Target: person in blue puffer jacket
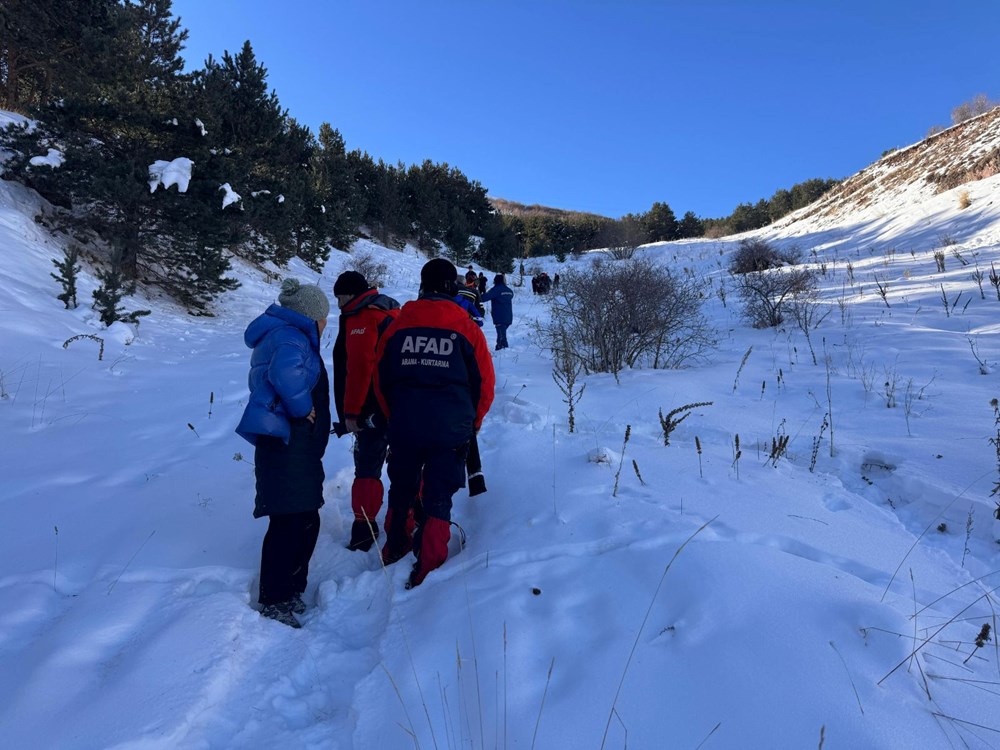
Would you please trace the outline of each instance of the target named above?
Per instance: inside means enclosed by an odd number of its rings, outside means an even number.
[[[318,286],[301,284],[296,278],[284,279],[278,301],[248,325],[244,335],[246,345],[252,349],[249,379],[250,397],[236,432],[255,446],[256,495],[254,517],[270,517],[262,547],[259,592],[262,615],[296,628],[301,626],[294,615],[305,611],[302,595],[306,589],[309,563],[318,537],[325,476],[322,461],[328,441],[331,424],[329,380],[320,352],[320,341],[330,310],[329,300]]]

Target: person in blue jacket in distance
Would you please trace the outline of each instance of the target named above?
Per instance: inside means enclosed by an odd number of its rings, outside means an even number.
[[[513,323],[512,301],[514,294],[513,290],[506,285],[504,274],[497,274],[494,278],[493,285],[481,298],[482,303],[491,302],[491,318],[497,332],[495,350],[501,350],[509,347],[506,334],[508,327]]]

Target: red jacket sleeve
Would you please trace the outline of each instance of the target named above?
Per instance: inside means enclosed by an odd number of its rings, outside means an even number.
[[[378,343],[378,322],[375,315],[366,313],[359,314],[354,320],[348,322],[345,341],[346,355],[346,373],[344,397],[344,416],[348,418],[359,418],[372,383],[376,360],[376,347]]]

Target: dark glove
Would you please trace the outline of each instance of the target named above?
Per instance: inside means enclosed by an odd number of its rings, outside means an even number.
[[[477,436],[474,434],[469,442],[466,457],[466,469],[468,477],[468,484],[470,497],[487,492],[483,474]]]
[[[469,496],[472,497],[487,492],[484,475],[480,472],[468,476],[468,482]]]
[[[337,422],[333,422],[330,434],[335,434],[338,438],[350,433],[345,423]],[[372,414],[357,421],[357,425],[361,430],[373,428],[375,427]]]

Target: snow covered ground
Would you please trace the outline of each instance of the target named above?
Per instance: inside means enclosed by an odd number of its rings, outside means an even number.
[[[547,353],[538,349],[529,320],[547,318],[545,300],[519,288],[509,349],[496,355],[497,397],[480,438],[489,493],[456,497],[455,518],[467,532],[467,546],[416,590],[404,591],[407,562],[383,571],[375,553],[349,553],[350,439],[333,440],[327,455],[326,505],[300,632],[261,618],[253,607],[263,521],[254,521],[252,449],[233,433],[247,395],[243,327],[277,295],[278,281],[250,268],[236,270],[243,286],[220,302],[217,318],[192,317],[162,298],[137,299],[134,306],[154,310],[140,325],[104,328],[88,305],[96,279],[84,273],[78,310],[63,311],[51,273],[62,247],[32,220],[37,198],[17,185],[0,181],[0,512],[0,736],[9,748],[612,748],[1000,748],[1000,657],[994,640],[974,646],[984,623],[995,632],[1000,560],[990,492],[998,477],[993,398],[1000,396],[1000,302],[987,277],[1000,256],[1000,176],[967,185],[972,206],[960,211],[957,190],[831,219],[790,223],[762,233],[782,245],[797,244],[817,272],[828,315],[811,337],[818,365],[799,329],[753,330],[742,320],[725,266],[737,239],[653,245],[640,251],[707,280],[705,310],[720,330],[720,345],[709,365],[682,371],[640,370],[588,377],[572,435]],[[403,301],[414,298],[422,257],[358,243],[391,271],[385,290]],[[704,400],[664,446],[657,413]],[[327,292],[351,256],[335,252],[319,280]],[[528,262],[553,274],[594,261],[596,254],[566,263]],[[772,440],[788,435],[787,455],[769,461]],[[315,281],[317,275],[295,264],[290,273]],[[938,272],[934,251],[945,252],[945,272]],[[329,360],[335,325],[322,340]],[[973,272],[985,273],[982,296]]]

